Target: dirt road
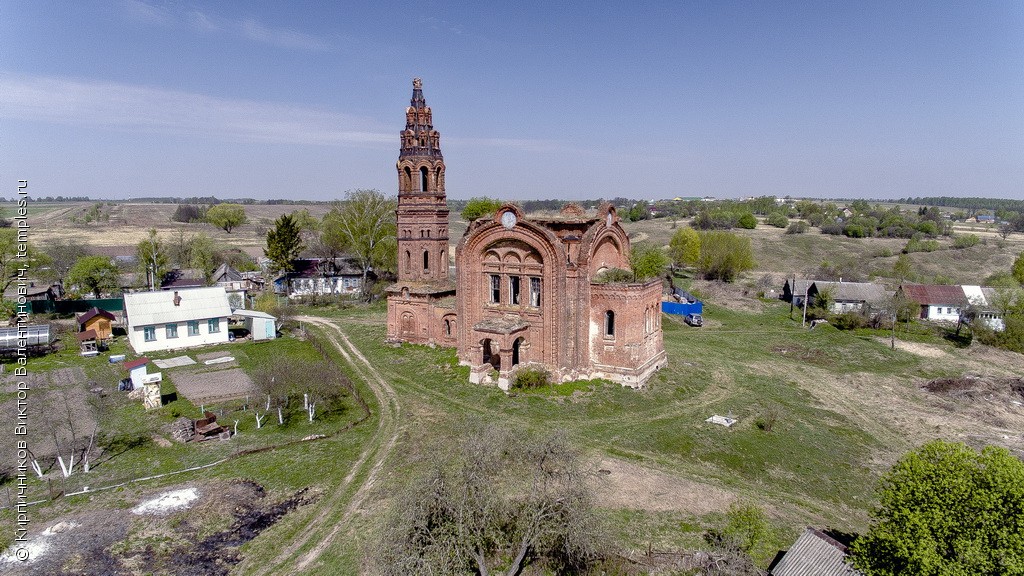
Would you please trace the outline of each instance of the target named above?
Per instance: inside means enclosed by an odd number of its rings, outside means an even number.
[[[367,443],[353,467],[340,484],[328,493],[316,504],[318,512],[303,521],[304,526],[299,535],[270,560],[257,566],[240,566],[239,573],[260,575],[279,574],[297,574],[306,572],[336,540],[341,534],[358,541],[359,534],[353,533],[353,519],[360,510],[367,495],[377,482],[386,459],[392,451],[398,439],[401,408],[395,392],[368,360],[351,342],[336,323],[322,318],[303,316],[296,320],[322,328],[342,356],[363,378],[376,397],[380,411],[378,428],[373,440]]]

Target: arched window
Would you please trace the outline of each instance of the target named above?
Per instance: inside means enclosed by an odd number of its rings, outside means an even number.
[[[446,337],[451,337],[452,333],[452,324],[451,320],[445,318],[444,323],[444,333]]]
[[[521,360],[521,346],[523,341],[522,337],[516,339],[513,343],[512,350],[512,359],[511,363],[513,367],[519,364]]]
[[[426,166],[420,167],[420,191],[428,191],[428,170]]]
[[[441,168],[440,166],[436,168],[435,173],[435,183],[438,189],[442,188],[441,187],[441,180],[442,182],[441,173]]]
[[[406,253],[406,268],[410,270],[411,271],[412,264],[411,263],[411,252],[407,250]]]
[[[404,185],[403,187],[407,189],[411,189],[412,177],[412,173],[410,167],[406,166],[404,169]]]
[[[605,312],[605,337],[614,337],[615,333],[615,315],[613,311],[609,310]]]
[[[424,271],[430,270],[429,269],[429,252],[424,250],[423,255],[423,267]]]

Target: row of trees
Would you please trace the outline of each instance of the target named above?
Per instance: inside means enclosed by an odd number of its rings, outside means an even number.
[[[248,222],[248,218],[242,205],[233,203],[221,203],[207,207],[191,204],[179,204],[172,216],[173,221],[184,223],[206,222],[229,233],[234,229]]]
[[[332,259],[344,255],[354,261],[362,270],[362,284],[364,296],[369,296],[369,272],[373,270],[389,273],[396,269],[397,246],[395,212],[397,205],[395,198],[385,196],[376,190],[357,190],[347,193],[343,201],[336,203],[322,219],[318,220],[305,209],[281,216],[267,234],[267,243],[264,253],[271,262],[271,272],[292,272],[296,259],[306,252],[317,257]]]

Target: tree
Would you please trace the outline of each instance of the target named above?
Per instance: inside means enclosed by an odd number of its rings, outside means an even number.
[[[86,256],[79,259],[71,269],[67,276],[68,283],[79,287],[87,292],[91,292],[95,298],[100,298],[104,292],[115,292],[120,286],[120,272],[116,265],[108,258],[103,256]]]
[[[212,206],[206,211],[206,221],[230,234],[232,229],[247,223],[247,217],[243,206],[239,204],[225,203]]]
[[[140,276],[146,279],[148,285],[155,288],[159,286],[164,276],[168,271],[168,258],[166,252],[166,248],[159,238],[155,229],[151,228],[148,232],[148,237],[137,244],[136,253]]]
[[[499,200],[486,197],[474,197],[469,200],[461,213],[461,217],[465,220],[470,222],[479,218],[492,215],[500,208],[502,204]]]
[[[893,266],[893,278],[898,281],[896,283],[901,284],[914,277],[913,264],[909,257],[905,254],[900,254]]]
[[[213,273],[216,267],[217,255],[216,246],[212,238],[203,233],[198,233],[189,240],[189,266],[202,271],[204,280],[207,284],[211,283]]]
[[[322,226],[322,239],[327,243],[350,255],[362,269],[362,292],[364,297],[370,294],[367,278],[370,270],[376,266],[383,268],[393,267],[396,256],[396,221],[395,212],[397,205],[394,198],[387,197],[373,189],[348,192],[345,201],[331,210],[324,218]]]
[[[672,237],[669,244],[669,254],[673,263],[678,266],[693,266],[698,262],[700,255],[701,248],[700,243],[700,237],[696,230],[691,227],[684,227],[676,231]]]
[[[1021,252],[1015,260],[1011,268],[1011,273],[1014,279],[1016,279],[1018,283],[1024,285],[1024,252]]]
[[[36,251],[32,245],[25,246],[24,257],[19,257],[19,243],[16,230],[12,228],[1,228],[0,233],[0,294],[5,293],[8,288],[18,280],[19,269],[26,266],[29,274],[34,274],[50,264],[49,257]]]
[[[708,231],[700,233],[701,252],[698,267],[701,274],[706,278],[732,282],[742,273],[753,268],[755,264],[750,239],[725,231]]]
[[[1017,229],[1014,223],[1008,222],[1003,222],[999,224],[998,231],[999,234],[1002,239],[1005,240]]]
[[[267,246],[264,250],[265,256],[270,259],[273,271],[280,271],[289,272],[293,270],[293,262],[299,255],[303,248],[300,226],[292,216],[286,214],[275,220],[275,227],[267,232]]]
[[[663,275],[670,262],[668,257],[662,249],[651,244],[642,242],[633,245],[630,256],[630,265],[632,269],[635,281],[643,281],[652,278],[659,277]]]
[[[883,478],[877,493],[879,505],[871,511],[872,524],[867,533],[855,541],[851,549],[853,564],[868,576],[923,575],[995,575],[1024,573],[1024,464],[1004,448],[988,446],[979,453],[966,445],[938,440],[929,443],[903,457]]]
[[[598,538],[592,501],[577,452],[568,442],[563,432],[535,438],[520,430],[515,432],[498,426],[473,425],[464,433],[451,436],[460,439],[455,449],[439,450],[432,470],[402,492],[385,525],[374,559],[385,576],[419,574],[520,574],[527,565],[536,565],[545,573],[582,573],[597,558]]]
[[[766,218],[766,223],[774,227],[779,228],[786,228],[789,224],[788,218],[784,214],[780,212],[773,212]]]
[[[81,242],[76,242],[68,240],[59,240],[45,244],[41,251],[46,254],[50,260],[49,274],[47,279],[56,282],[64,282],[69,272],[76,262],[81,258],[89,254]]]

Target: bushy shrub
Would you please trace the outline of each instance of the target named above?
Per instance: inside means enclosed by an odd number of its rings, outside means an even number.
[[[826,219],[824,214],[820,212],[816,212],[808,215],[807,220],[810,225],[816,227],[820,227],[824,223]]]
[[[747,229],[755,229],[757,224],[757,220],[755,216],[751,213],[746,213],[737,218],[737,225],[742,228]]]
[[[833,221],[828,223],[823,223],[820,227],[822,234],[835,235],[842,235],[844,230],[843,225]]]
[[[980,242],[980,238],[974,234],[967,234],[963,235],[958,235],[951,246],[955,249],[963,249],[972,247],[976,245]]]
[[[905,254],[916,252],[932,252],[941,248],[941,246],[937,240],[922,240],[916,237],[910,239],[902,251]]]
[[[625,283],[634,281],[634,275],[631,271],[619,268],[610,268],[600,273],[594,278],[594,282],[603,284],[608,283]]]
[[[843,235],[853,238],[862,238],[866,236],[866,233],[864,227],[854,224],[847,224],[843,229]]]
[[[786,234],[802,234],[806,232],[809,227],[807,223],[802,220],[790,223],[786,229]]]
[[[923,220],[917,225],[917,230],[922,233],[929,236],[936,236],[939,232],[939,228],[937,224],[933,221],[929,220]]]
[[[206,214],[206,209],[200,206],[189,204],[179,204],[171,218],[172,221],[186,223],[200,222],[204,221]]]
[[[524,389],[533,389],[542,387],[550,384],[550,373],[543,368],[527,367],[518,370],[514,377],[513,388]]]
[[[853,312],[847,312],[833,316],[829,323],[841,330],[850,330],[867,327],[870,323],[869,319],[865,316],[861,314]]]
[[[786,228],[789,224],[788,219],[785,215],[780,212],[773,212],[766,218],[766,223],[774,227],[779,228]]]

